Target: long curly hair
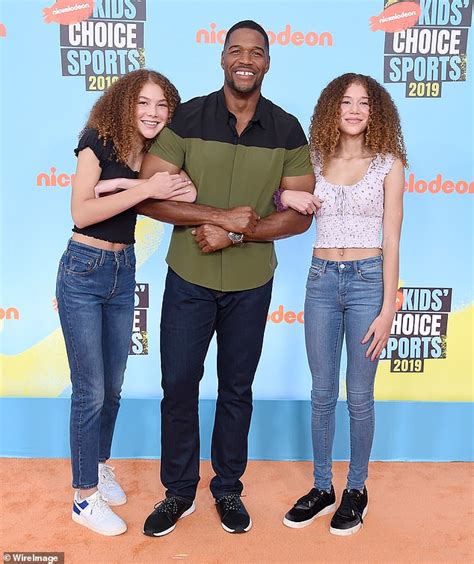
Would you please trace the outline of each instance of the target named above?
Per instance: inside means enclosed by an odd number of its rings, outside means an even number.
[[[368,124],[365,135],[365,144],[371,153],[390,153],[401,160],[404,166],[408,166],[406,151],[398,111],[390,95],[385,88],[370,76],[352,73],[347,73],[332,80],[323,90],[316,104],[311,121],[309,133],[311,153],[319,152],[323,165],[327,158],[334,154],[339,141],[340,133],[339,129],[342,99],[348,87],[354,83],[361,84],[367,90],[370,110]]]
[[[113,143],[116,157],[119,162],[126,164],[129,157],[139,143],[143,142],[138,130],[136,114],[139,93],[146,82],[152,82],[161,87],[169,107],[168,123],[170,121],[176,108],[180,101],[179,93],[172,83],[163,75],[153,70],[140,69],[131,72],[121,77],[109,87],[107,91],[97,100],[92,109],[85,127],[97,129],[100,137],[105,145],[110,139]],[[144,141],[143,152],[147,152],[155,138]]]

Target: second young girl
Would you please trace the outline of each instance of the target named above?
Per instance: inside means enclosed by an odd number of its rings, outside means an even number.
[[[317,103],[310,128],[310,145],[316,180],[315,194],[323,204],[308,193],[284,191],[281,196],[282,203],[302,213],[316,213],[317,236],[307,283],[305,305],[305,333],[307,354],[312,375],[312,435],[314,455],[314,488],[296,502],[283,521],[288,527],[299,528],[309,525],[318,517],[336,511],[331,520],[330,533],[347,536],[358,531],[368,510],[368,496],[365,484],[374,432],[374,381],[379,357],[388,339],[394,317],[399,270],[399,245],[403,212],[404,174],[407,159],[397,110],[388,92],[372,77],[349,73],[336,78],[323,91]],[[332,479],[332,453],[335,428],[335,411],[339,390],[339,372],[342,347],[345,338],[347,355],[346,389],[350,423],[350,461],[347,482],[338,509]]]

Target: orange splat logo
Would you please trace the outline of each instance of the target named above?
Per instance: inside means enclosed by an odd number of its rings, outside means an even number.
[[[415,25],[420,17],[421,11],[419,4],[415,2],[406,2],[404,1],[393,4],[384,10],[377,16],[369,18],[370,27],[371,31],[382,31],[392,33],[402,31]]]
[[[62,25],[69,25],[77,23],[87,19],[92,15],[94,6],[94,0],[89,0],[84,2],[71,0],[59,0],[49,8],[44,8],[43,11],[44,23],[58,23]]]
[[[6,37],[7,34],[5,25],[2,23],[0,23],[0,37]]]

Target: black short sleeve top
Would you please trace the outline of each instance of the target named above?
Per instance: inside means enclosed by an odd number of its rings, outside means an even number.
[[[88,147],[92,150],[99,161],[102,171],[100,176],[100,180],[104,180],[116,178],[129,178],[134,179],[138,177],[138,172],[119,162],[116,157],[115,150],[112,140],[105,142],[100,138],[97,130],[93,129],[85,129],[74,152],[78,156],[79,152]],[[132,244],[135,242],[134,235],[137,215],[132,207],[104,221],[82,228],[78,228],[75,224],[72,231],[99,239],[115,243]]]

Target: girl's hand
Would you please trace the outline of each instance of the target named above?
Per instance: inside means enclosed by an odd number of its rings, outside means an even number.
[[[366,334],[360,344],[366,344],[372,336],[372,341],[366,352],[366,357],[371,357],[371,362],[377,359],[386,345],[391,332],[392,322],[393,324],[394,314],[384,314],[380,313],[375,319],[370,326]]]
[[[192,184],[190,180],[181,176],[178,174],[170,174],[167,172],[157,172],[146,182],[149,195],[150,198],[165,200],[191,192],[190,191],[190,185]]]
[[[305,191],[287,190],[283,190],[281,194],[281,202],[286,206],[304,215],[315,214],[322,204],[322,201],[316,196]]]

